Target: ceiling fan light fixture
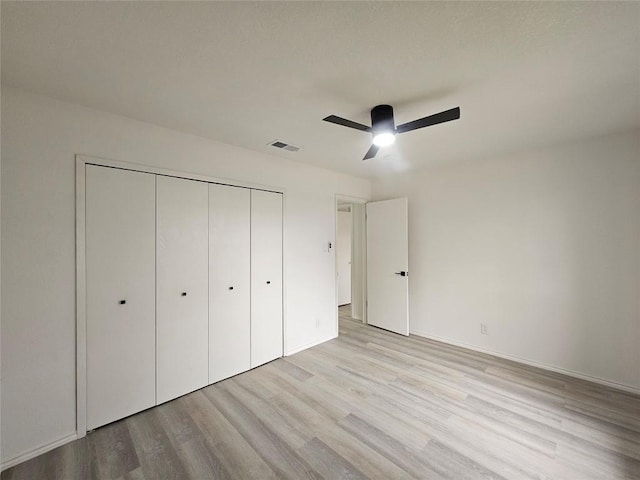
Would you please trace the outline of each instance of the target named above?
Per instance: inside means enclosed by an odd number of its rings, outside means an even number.
[[[325,121],[369,133],[373,135],[373,143],[362,160],[367,160],[375,157],[380,147],[388,146],[394,143],[396,134],[400,134],[450,121],[460,119],[460,108],[457,107],[402,124],[396,127],[395,125],[392,106],[388,105],[378,105],[371,110],[371,127],[334,115],[330,115],[322,119]]]
[[[395,134],[390,132],[381,132],[374,135],[373,140],[373,144],[379,147],[383,147],[391,145],[395,142]]]

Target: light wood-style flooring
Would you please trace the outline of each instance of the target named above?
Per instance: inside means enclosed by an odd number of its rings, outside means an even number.
[[[287,357],[94,431],[86,437],[3,472],[2,480],[35,479],[320,479],[575,479],[640,479],[640,396],[623,392],[418,337],[403,337],[355,322],[341,309],[339,338],[300,353]]]

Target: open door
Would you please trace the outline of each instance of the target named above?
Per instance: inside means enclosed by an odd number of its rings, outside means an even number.
[[[390,200],[371,202],[366,204],[367,245],[367,323],[403,335],[409,335],[408,288],[408,205],[406,197]]]

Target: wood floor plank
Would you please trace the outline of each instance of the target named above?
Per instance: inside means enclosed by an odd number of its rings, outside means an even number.
[[[116,478],[124,475],[140,467],[140,464],[126,421],[118,421],[108,427],[110,428],[102,428],[90,433],[88,438],[97,463],[100,478]]]
[[[619,480],[625,480],[629,479],[638,480],[640,477],[640,471],[636,462],[632,463],[627,462],[624,458],[609,452],[603,452],[599,453],[594,457],[591,452],[587,452],[582,449],[577,449],[573,446],[565,445],[561,443],[558,447],[558,464],[565,468],[573,469],[576,477],[581,476],[588,478]]]
[[[1,480],[123,480],[196,479],[262,480],[318,478],[397,479],[622,480],[640,480],[640,396],[488,355],[414,336],[405,337],[363,324],[349,317],[346,307],[340,309],[339,338],[223,381],[113,424],[107,425],[80,439],[2,472]]]
[[[566,409],[584,414],[619,426],[631,428],[640,432],[640,416],[635,416],[624,411],[616,410],[581,400],[582,399],[571,398],[564,403]]]
[[[437,470],[451,478],[458,480],[505,480],[505,477],[489,469],[465,455],[460,453],[457,449],[451,448],[436,440],[432,440],[423,450],[423,460],[425,460]]]
[[[270,398],[278,394],[283,388],[280,382],[274,382],[273,379],[268,378],[265,374],[265,370],[269,365],[264,365],[262,366],[244,373],[236,378],[242,382],[250,382],[258,384],[261,386],[261,396],[266,399]],[[233,379],[229,379],[224,382],[219,382],[222,384]]]
[[[190,478],[227,479],[232,478],[222,463],[212,450],[208,449],[203,438],[200,433],[198,427],[184,407],[184,401],[163,403],[157,410],[159,420]]]
[[[292,377],[301,382],[302,382],[313,376],[311,373],[287,361],[287,359],[283,358],[271,363],[275,366],[275,367],[290,375]]]
[[[164,429],[171,443],[176,447],[180,444],[189,441],[198,436],[198,429],[192,418],[185,409],[183,399],[179,399],[173,402],[168,402],[157,407],[155,410],[158,420]]]
[[[330,382],[323,379],[315,378],[308,381],[311,383],[316,383],[322,388],[330,392],[335,396],[333,401],[342,401],[344,405],[350,405],[351,412],[355,413],[365,420],[375,425],[387,434],[399,441],[411,445],[419,445],[420,448],[424,447],[430,439],[427,431],[421,429],[417,426],[409,419],[403,421],[386,410],[371,402],[366,401],[368,397],[360,397],[352,394],[349,390],[344,388],[345,384],[353,383],[355,379],[333,377],[333,381],[339,380],[338,385],[343,388],[336,388],[336,383]]]
[[[240,403],[237,397],[235,397],[221,385],[219,388],[214,389],[210,387],[204,390],[205,394],[209,400],[229,421],[280,478],[303,479],[321,479],[320,475],[306,462],[281,438],[274,432],[268,429],[263,420],[258,417]]]
[[[585,421],[580,422],[570,419],[566,419],[562,421],[562,430],[575,436],[589,441],[595,444],[600,444],[605,447],[636,459],[640,461],[640,440],[637,433],[628,429],[615,425],[608,424],[604,422],[599,422],[595,424],[585,422]]]
[[[350,434],[342,428],[334,425],[327,425],[318,432],[318,438],[334,450],[338,452],[370,479],[382,478],[386,479],[403,480],[420,478],[412,475],[390,460],[380,454],[369,446]]]
[[[140,467],[130,472],[129,472],[118,479],[119,480],[149,480],[145,476],[142,470],[142,467]]]
[[[533,442],[537,442],[544,449],[550,452],[554,452],[557,441],[550,440],[550,438],[556,438],[562,433],[559,429],[526,417],[518,413],[498,405],[492,402],[480,399],[474,396],[470,395],[462,403],[469,409],[487,418],[493,423],[503,425],[528,437]]]
[[[349,434],[336,423],[340,418],[344,418],[347,414],[343,415],[338,419],[331,414],[327,414],[321,409],[317,408],[315,403],[286,392],[282,394],[272,399],[275,408],[284,414],[287,414],[298,422],[299,429],[312,432],[324,443],[350,460],[353,465],[370,478],[384,478],[403,479],[414,478]]]
[[[276,366],[281,361],[275,361],[259,367],[260,376],[245,376],[241,375],[234,378],[234,382],[251,392],[266,402],[270,402],[272,398],[274,398],[284,392],[297,391],[301,390],[301,382],[297,380],[286,372]],[[269,389],[265,388],[265,384],[269,384]]]
[[[270,382],[280,387],[275,396],[269,400],[277,401],[278,397],[285,393],[293,395],[310,406],[317,412],[325,416],[329,421],[336,421],[350,413],[350,405],[346,404],[340,404],[333,401],[334,397],[329,394],[323,389],[318,387],[310,382],[305,383],[303,388],[301,384],[292,382],[290,378],[277,368],[273,368],[272,363],[261,367],[264,378]]]
[[[43,454],[34,459],[29,460],[2,472],[1,476],[2,480],[18,480],[25,479],[46,478],[46,461],[43,457],[47,454]]]
[[[318,434],[319,439],[349,460],[353,465],[370,478],[385,478],[402,479],[417,478],[389,459],[381,455],[369,445],[359,440],[341,427],[331,425],[320,430]]]
[[[126,421],[140,465],[145,476],[149,478],[161,478],[169,480],[178,480],[187,478],[186,471],[168,438],[158,418],[156,409],[151,409],[130,417]]]
[[[182,398],[186,408],[198,427],[207,446],[223,464],[227,472],[235,479],[241,480],[248,479],[265,479],[272,480],[277,478],[273,471],[229,421],[204,395],[203,391],[198,391]]]
[[[300,428],[300,424],[296,420],[290,413],[275,408],[274,404],[275,396],[268,402],[262,399],[250,385],[247,389],[235,382],[229,382],[224,385],[225,390],[229,393],[245,408],[264,424],[265,428],[272,432],[282,439],[285,439],[288,446],[295,450],[302,447],[306,444],[313,438],[313,434],[306,428]]]
[[[301,455],[323,478],[330,478],[350,480],[368,480],[366,476],[352,464],[341,456],[319,439],[313,438],[299,450]]]
[[[197,437],[181,443],[176,448],[177,453],[183,464],[188,474],[188,478],[195,479],[228,480],[232,478],[231,474],[227,470],[221,460],[216,456],[212,450],[208,449],[203,439]]]
[[[419,446],[407,445],[403,444],[388,435],[384,432],[355,415],[351,414],[344,419],[340,421],[340,425],[357,438],[413,476],[417,478],[429,478],[435,480],[453,478],[434,469],[430,464],[421,461],[420,456],[414,451]]]

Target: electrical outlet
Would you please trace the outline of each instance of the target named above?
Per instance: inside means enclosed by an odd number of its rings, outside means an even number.
[[[481,334],[489,335],[488,334],[488,325],[485,323],[481,323],[480,326],[480,330]]]

